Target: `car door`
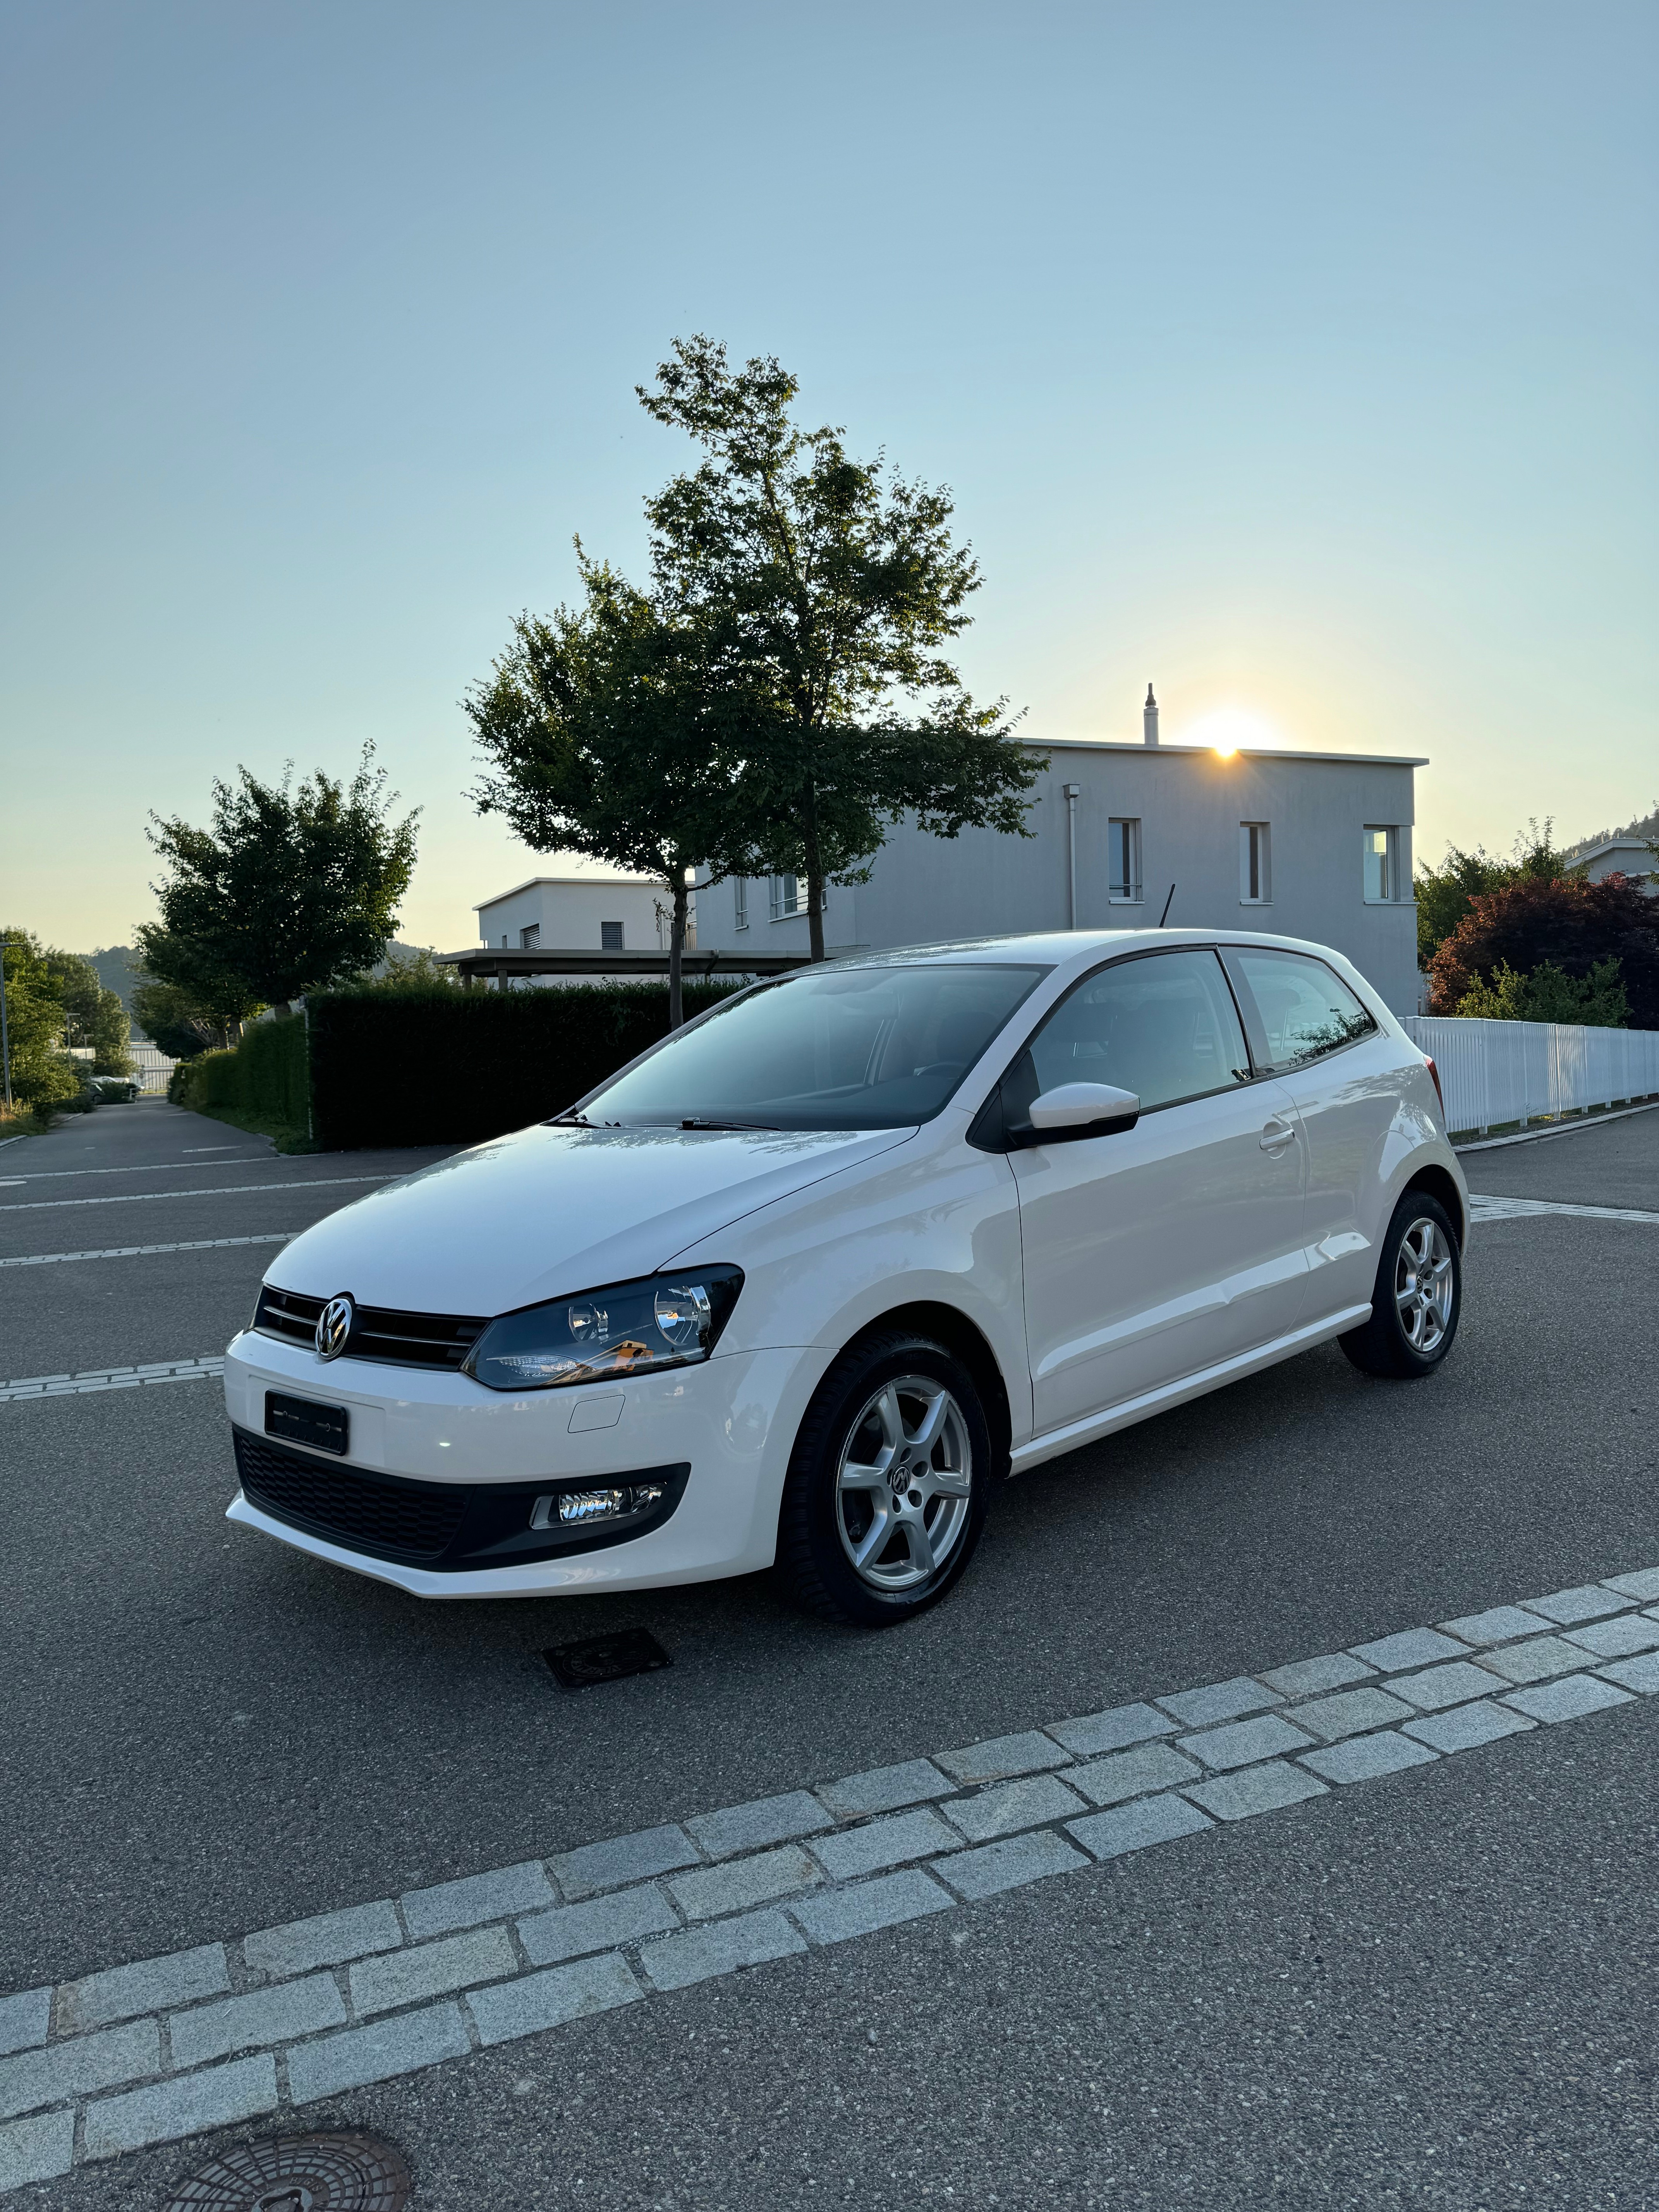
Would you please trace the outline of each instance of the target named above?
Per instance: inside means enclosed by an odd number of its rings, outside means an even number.
[[[1386,1152],[1401,1097],[1400,1048],[1330,966],[1310,954],[1234,945],[1224,952],[1249,1034],[1253,1057],[1289,1091],[1301,1121],[1307,1155],[1304,1232],[1309,1267],[1302,1318],[1310,1323],[1370,1302],[1375,1281],[1377,1239],[1387,1223],[1376,1217],[1387,1200]]]
[[[1271,1340],[1294,1327],[1303,1295],[1302,1142],[1289,1092],[1255,1076],[1233,995],[1214,951],[1185,949],[1128,957],[1088,976],[1052,1011],[1001,1086],[1006,1126],[1016,1130],[1038,1093],[1080,1079],[1109,1083],[1137,1093],[1144,1109],[1133,1129],[1012,1150],[1019,1198],[1028,1338],[1038,1435],[1118,1405]]]

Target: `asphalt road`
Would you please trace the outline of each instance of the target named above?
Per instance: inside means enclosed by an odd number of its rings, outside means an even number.
[[[638,1596],[436,1607],[314,1563],[222,1519],[234,1480],[214,1382],[0,1406],[8,1738],[0,1989],[19,1989],[1186,1684],[1201,1683],[1659,1560],[1659,1441],[1650,1401],[1659,1228],[1547,1216],[1482,1224],[1470,1255],[1463,1333],[1446,1369],[1421,1386],[1368,1382],[1327,1348],[1039,1472],[1000,1498],[971,1577],[947,1605],[899,1632],[868,1638],[796,1618],[763,1577]],[[1649,2003],[1655,1966],[1656,1709],[1648,1701],[1161,1850],[340,2099],[325,2114],[393,2135],[416,2166],[416,2207],[733,2207],[975,2198],[1006,2205],[1639,2206],[1659,2191]],[[402,1170],[430,1155],[275,1157],[219,1125],[145,1103],[1,1152],[0,1255],[296,1230],[354,1193],[321,1179]],[[273,1246],[0,1270],[1,1370],[25,1376],[216,1352],[244,1320]],[[1467,1159],[1473,1188],[1498,1194],[1659,1208],[1659,1113]],[[673,1654],[672,1670],[574,1696],[558,1691],[538,1656],[546,1644],[638,1622]],[[156,2205],[206,2152],[174,2147],[84,2170],[32,2196],[67,2208]],[[190,1182],[225,1194],[35,1211],[37,1196],[114,1195]]]

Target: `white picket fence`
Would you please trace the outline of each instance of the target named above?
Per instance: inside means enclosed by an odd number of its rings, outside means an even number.
[[[1659,1030],[1634,1030],[1575,1025],[1425,1016],[1402,1017],[1406,1031],[1435,1062],[1443,1085],[1449,1129],[1459,1134],[1571,1113],[1659,1096]]]

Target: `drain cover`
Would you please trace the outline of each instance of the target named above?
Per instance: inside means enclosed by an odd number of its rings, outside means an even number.
[[[319,2133],[264,2138],[223,2154],[183,2184],[168,2203],[165,2212],[401,2212],[412,2188],[412,2178],[403,2155],[392,2145],[368,2135]]]
[[[670,1656],[649,1632],[635,1629],[547,1649],[544,1655],[556,1680],[565,1687],[574,1689],[657,1669],[672,1664]]]

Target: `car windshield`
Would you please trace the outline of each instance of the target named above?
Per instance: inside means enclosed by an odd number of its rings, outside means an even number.
[[[940,963],[826,969],[796,975],[746,994],[665,1042],[640,1064],[582,1101],[577,1116],[594,1126],[715,1127],[829,1131],[893,1128],[920,1123],[935,1116],[1046,969],[1037,966]]]

